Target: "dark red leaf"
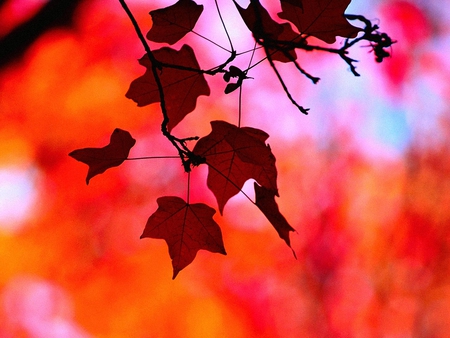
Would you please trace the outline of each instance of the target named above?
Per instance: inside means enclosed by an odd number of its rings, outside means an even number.
[[[204,157],[209,168],[207,183],[208,186],[215,196],[218,203],[220,213],[222,214],[224,206],[230,198],[238,193],[248,179],[253,178],[261,185],[274,192],[278,196],[277,185],[277,171],[275,165],[275,158],[270,148],[265,142],[269,135],[260,130],[248,127],[240,128],[223,121],[211,121],[212,132],[198,141],[193,150],[196,155]]]
[[[245,10],[235,2],[235,4],[240,14],[248,28],[254,35],[256,39],[260,39],[264,41],[268,47],[271,56],[273,60],[284,62],[289,62],[297,58],[295,51],[295,49],[287,44],[284,46],[273,42],[276,41],[293,42],[295,39],[300,37],[299,34],[294,32],[289,23],[280,24],[273,20],[265,8],[258,2],[251,2]]]
[[[86,183],[89,184],[89,180],[93,177],[104,172],[108,169],[112,167],[118,166],[124,162],[127,158],[130,150],[135,144],[136,140],[132,138],[129,132],[116,128],[113,132],[110,138],[110,143],[106,146],[102,148],[85,148],[72,151],[69,155],[75,159],[88,165],[89,167],[88,173],[86,179]]]
[[[294,47],[289,47],[289,44],[286,44],[286,46],[282,48],[278,47],[271,47],[269,46],[268,50],[273,60],[282,62],[287,63],[285,62],[290,62],[297,59],[297,56]],[[281,24],[283,30],[277,38],[279,41],[286,42],[293,42],[299,38],[299,34],[295,33],[292,29],[290,25],[286,23]]]
[[[344,12],[352,0],[310,0],[306,1],[298,0],[281,0],[282,11],[278,15],[280,18],[285,19],[293,23],[298,29],[300,33],[314,36],[328,43],[334,43],[336,40],[336,36],[340,36],[350,38],[356,37],[357,34],[361,29],[350,24],[344,16]]]
[[[173,272],[173,280],[179,272],[193,261],[199,249],[201,249],[216,253],[220,253],[226,255],[221,232],[219,225],[212,219],[216,211],[212,208],[202,203],[194,204],[187,203],[181,198],[173,196],[166,196],[157,198],[158,208],[149,218],[141,238],[149,237],[147,238],[165,239],[169,248],[169,254],[172,260]]]
[[[197,98],[202,95],[210,95],[210,89],[205,79],[203,74],[192,71],[164,67],[159,75],[163,88],[164,95],[167,113],[169,118],[168,128],[170,132],[184,117],[195,109]],[[139,61],[140,64],[147,68],[145,74],[132,82],[126,96],[134,101],[140,106],[145,106],[153,103],[160,102],[160,95],[152,70],[152,65],[150,60],[146,54]],[[166,47],[154,51],[155,58],[159,61],[168,64],[172,64],[199,70],[200,68],[192,48],[185,44],[179,51]]]
[[[246,9],[242,8],[234,1],[235,4],[242,18],[250,31],[258,38],[262,38],[267,37],[275,39],[282,33],[283,29],[281,25],[273,20],[270,16],[266,9],[258,2],[252,1]],[[256,2],[257,6],[254,6]]]
[[[285,218],[280,212],[277,204],[275,201],[275,195],[273,191],[260,186],[256,183],[254,183],[256,205],[263,213],[269,221],[272,224],[279,235],[293,251],[295,257],[297,257],[291,246],[290,242],[289,231],[295,231],[295,229],[291,227]]]
[[[178,41],[193,29],[203,10],[203,5],[199,5],[191,0],[180,0],[173,5],[160,9],[152,11],[150,13],[153,22],[153,26],[147,34],[147,39],[156,42],[164,42],[172,45]]]

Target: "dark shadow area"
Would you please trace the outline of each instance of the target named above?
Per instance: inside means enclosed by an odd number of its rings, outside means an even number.
[[[73,0],[69,1],[51,0],[45,5],[31,18],[14,29],[6,35],[0,38],[0,69],[21,57],[26,51],[42,34],[51,29],[57,27],[68,27],[72,26],[74,14],[76,10],[84,0]],[[4,4],[6,0],[0,0],[0,6]]]

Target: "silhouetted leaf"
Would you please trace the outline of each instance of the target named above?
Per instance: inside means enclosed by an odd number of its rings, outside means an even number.
[[[260,209],[269,221],[272,224],[279,235],[286,243],[292,250],[295,257],[296,255],[292,248],[290,243],[289,232],[291,231],[295,231],[295,229],[291,227],[285,218],[280,212],[277,204],[275,201],[275,195],[273,191],[260,186],[256,183],[254,183],[255,195],[255,203],[259,209]]]
[[[153,26],[147,34],[147,39],[156,42],[164,42],[172,45],[178,41],[194,28],[195,25],[203,10],[203,5],[197,5],[193,0],[180,0],[173,5],[160,9],[149,12],[153,21]]]
[[[135,144],[136,140],[132,138],[130,132],[116,128],[113,132],[110,138],[110,143],[106,146],[102,148],[85,148],[72,151],[69,155],[75,159],[88,165],[89,167],[88,173],[86,179],[86,183],[89,184],[89,180],[93,177],[104,172],[108,169],[112,167],[118,166],[124,162],[127,158],[130,150]]]
[[[208,186],[215,196],[218,203],[220,213],[223,213],[223,209],[225,205],[230,198],[238,193],[248,179],[253,178],[261,185],[274,192],[278,196],[277,183],[277,171],[275,165],[275,158],[270,148],[265,142],[269,135],[260,130],[248,127],[240,128],[223,121],[211,121],[212,132],[198,141],[193,150],[196,155],[204,157],[209,168],[207,183]]]
[[[297,58],[294,47],[293,47],[287,42],[293,42],[295,39],[300,37],[299,34],[294,32],[289,24],[287,23],[280,24],[273,20],[265,8],[258,2],[251,2],[248,7],[244,9],[234,2],[240,14],[248,28],[252,32],[256,39],[262,40],[268,48],[270,54],[273,60],[284,62],[288,62],[296,59]],[[287,43],[284,45],[276,42],[277,41],[283,41]],[[286,54],[290,55],[289,58]]]
[[[181,198],[173,196],[165,196],[157,199],[158,209],[149,218],[141,238],[149,237],[147,238],[165,239],[169,248],[169,254],[172,260],[173,272],[173,280],[179,272],[193,261],[199,249],[201,249],[216,253],[220,253],[226,255],[221,232],[219,225],[212,219],[216,211],[212,208],[202,203],[192,204],[187,203]]]
[[[239,6],[235,0],[234,2],[241,16],[249,30],[258,38],[264,38],[265,36],[270,38],[275,39],[282,33],[283,29],[280,23],[275,22],[270,16],[266,9],[258,2],[252,1],[246,9]]]
[[[231,83],[227,84],[227,85],[224,91],[225,94],[228,94],[232,92],[238,88],[242,85],[242,82],[238,82],[236,83]]]
[[[285,19],[293,23],[298,29],[300,33],[314,36],[328,43],[334,43],[336,40],[336,36],[340,36],[350,38],[356,37],[357,34],[361,29],[350,24],[344,16],[345,10],[352,0],[310,0],[306,1],[298,0],[281,0],[282,11],[278,15],[280,18]]]
[[[205,79],[203,74],[194,71],[163,67],[159,74],[160,79],[163,87],[166,108],[169,119],[168,130],[171,131],[184,117],[195,109],[197,98],[202,95],[210,95],[210,89]],[[140,106],[145,106],[153,103],[160,102],[160,95],[152,70],[152,65],[150,60],[146,54],[139,61],[140,64],[147,68],[145,74],[132,82],[126,96],[134,101]],[[190,68],[194,70],[201,70],[191,46],[185,45],[179,51],[166,47],[160,49],[153,52],[156,59],[161,62],[168,64],[172,64]]]

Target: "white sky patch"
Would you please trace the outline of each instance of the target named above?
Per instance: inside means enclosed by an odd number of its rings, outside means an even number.
[[[14,329],[19,329],[25,331],[30,337],[41,338],[87,338],[91,337],[84,329],[78,326],[74,319],[72,302],[68,293],[57,285],[45,280],[42,280],[32,276],[17,276],[9,281],[5,286],[0,296],[2,303],[0,303],[6,316],[6,324]]]
[[[36,177],[36,171],[32,169],[27,169],[12,167],[0,167],[0,231],[13,232],[20,230],[31,213],[37,198]]]

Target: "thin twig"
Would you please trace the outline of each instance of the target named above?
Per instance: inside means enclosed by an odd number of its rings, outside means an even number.
[[[229,53],[231,53],[231,51],[217,43],[210,39],[206,37],[205,36],[200,34],[193,30],[191,30],[192,33],[213,44],[219,48]]]
[[[266,52],[267,58],[271,67],[274,71],[287,96],[293,105],[297,107],[300,111],[302,113],[306,115],[308,114],[309,109],[310,108],[306,109],[298,104],[292,96],[289,91],[281,75],[278,71],[266,46],[264,46],[264,48]]]
[[[229,34],[223,19],[221,13],[220,8],[219,8],[217,0],[215,0],[215,3],[218,14],[223,27],[227,37],[230,44],[231,51],[234,51],[234,47],[233,46],[232,41]]]
[[[127,158],[124,160],[138,160],[155,159],[172,159],[176,158],[179,159],[179,156],[175,156],[176,155],[172,156],[149,156],[139,157]]]
[[[238,126],[240,129],[241,124],[242,112],[242,98],[243,84],[241,84],[241,86],[239,88],[239,103],[238,122]],[[255,42],[252,54],[249,61],[248,65],[248,69],[249,69],[253,59],[255,52],[256,46],[256,42]],[[246,75],[247,74],[247,70],[243,73]]]
[[[187,188],[187,197],[186,199],[188,205],[190,201],[190,179],[191,175],[190,177],[190,172],[188,172]]]
[[[296,60],[291,60],[299,71],[305,76],[309,79],[315,84],[317,84],[319,82],[320,78],[312,76],[312,75],[307,72],[300,66]]]
[[[238,122],[237,126],[239,129],[241,125],[242,109],[242,94],[243,86],[242,84],[239,88],[238,109]]]
[[[197,139],[196,137],[181,139],[177,138],[170,133],[168,129],[169,118],[167,111],[164,93],[164,89],[158,72],[163,68],[163,64],[156,59],[145,38],[134,16],[125,1],[126,0],[118,0],[132,23],[135,30],[151,62],[152,67],[151,68],[158,90],[160,98],[160,105],[163,118],[161,126],[161,130],[163,134],[174,146],[177,150],[185,171],[188,172],[191,170],[190,165],[190,157],[192,154],[185,144],[185,141]]]

